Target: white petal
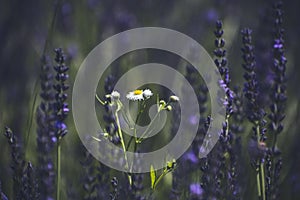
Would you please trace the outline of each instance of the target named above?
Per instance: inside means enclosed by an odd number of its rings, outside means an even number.
[[[149,89],[145,89],[143,92],[143,94],[145,97],[146,98],[150,98],[153,94],[151,90]]]

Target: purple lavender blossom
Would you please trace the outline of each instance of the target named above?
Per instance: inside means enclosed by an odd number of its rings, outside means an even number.
[[[30,162],[28,162],[23,174],[22,181],[22,199],[26,200],[39,199],[38,185],[37,178],[35,172],[35,170]]]
[[[110,199],[113,200],[117,200],[119,195],[118,188],[118,179],[115,177],[114,176],[111,180],[111,183],[113,190],[110,194]]]
[[[0,196],[1,200],[8,200],[7,196],[2,192],[2,188],[1,181],[0,182]]]
[[[82,186],[84,190],[83,200],[93,200],[97,198],[97,187],[98,187],[96,171],[95,160],[91,154],[87,151],[85,151],[84,160],[80,162],[83,168],[84,174],[83,172],[84,175],[82,179]]]
[[[190,184],[190,187],[189,187],[191,195],[194,196],[201,196],[203,194],[203,190],[200,184],[198,183],[194,183]]]
[[[197,157],[193,151],[190,151],[184,155],[185,159],[190,162],[194,164],[197,164],[199,161],[198,157]]]
[[[9,144],[11,148],[11,154],[12,162],[11,166],[13,173],[13,182],[14,198],[16,199],[20,199],[22,196],[22,185],[23,169],[25,165],[24,161],[24,157],[21,151],[21,146],[16,136],[13,131],[9,128],[7,127],[5,128],[5,132],[4,134],[8,140]]]
[[[265,135],[266,129],[263,127],[266,125],[266,121],[264,119],[266,113],[259,103],[258,100],[259,96],[258,91],[258,82],[256,78],[256,64],[254,54],[254,47],[252,44],[252,39],[251,35],[253,30],[247,29],[242,29],[243,41],[244,45],[242,49],[244,62],[243,67],[247,71],[243,74],[246,81],[244,85],[244,94],[247,99],[247,105],[246,109],[248,120],[260,129],[254,129],[254,135],[259,141],[263,142],[267,139]]]
[[[253,124],[252,131],[253,129],[253,134],[249,141],[248,146],[248,150],[251,160],[251,164],[257,173],[257,177],[258,197],[264,199],[266,198],[265,185],[265,161],[267,148],[265,142],[267,138],[265,134],[266,130],[265,126],[267,121],[264,118],[266,114],[262,106],[259,102],[259,84],[257,80],[256,73],[256,63],[254,55],[254,47],[252,44],[252,31],[246,28],[242,30],[243,47],[242,49],[244,62],[243,66],[246,71],[244,74],[244,77],[246,81],[244,85],[244,94],[247,99],[247,106],[246,110],[248,119]]]
[[[214,51],[215,58],[214,60],[222,79],[218,81],[220,86],[225,92],[225,96],[220,97],[220,103],[226,107],[226,113],[225,120],[223,123],[223,127],[220,134],[219,143],[215,146],[213,150],[207,158],[203,160],[204,164],[202,167],[204,174],[202,178],[202,183],[204,191],[204,197],[208,199],[218,198],[222,198],[235,199],[237,195],[233,193],[236,193],[237,182],[235,180],[236,177],[231,175],[237,173],[235,169],[236,169],[236,165],[234,152],[232,151],[233,139],[233,135],[230,129],[229,124],[229,119],[233,112],[233,101],[235,97],[233,91],[229,88],[230,80],[228,64],[226,56],[225,41],[222,37],[224,32],[223,30],[223,26],[221,21],[216,21],[216,29],[214,33],[216,37],[215,41],[215,45],[216,49]]]
[[[67,72],[69,69],[69,67],[65,65],[65,56],[61,48],[57,48],[59,49],[55,49],[55,51],[56,55],[55,60],[57,64],[53,67],[56,72],[56,77],[55,75],[56,83],[53,87],[55,91],[55,97],[54,110],[56,117],[55,127],[56,129],[56,136],[59,140],[67,134],[67,127],[64,121],[66,118],[69,112],[68,104],[66,101],[68,96],[66,92],[69,87],[67,83],[66,85],[66,80],[67,80],[69,76]]]
[[[283,20],[282,2],[279,2],[274,5],[274,20],[273,43],[273,64],[271,69],[273,76],[270,98],[273,100],[270,106],[271,113],[268,116],[270,121],[269,127],[273,137],[273,143],[271,148],[267,154],[267,161],[266,165],[267,169],[267,174],[266,178],[267,186],[267,199],[279,199],[279,181],[282,164],[281,152],[277,145],[277,137],[284,130],[283,120],[285,117],[285,106],[287,98],[286,93],[286,76],[285,78],[287,60],[285,56],[284,41],[284,30],[282,26]]]
[[[55,176],[53,160],[52,153],[56,140],[52,140],[56,137],[56,130],[55,126],[56,116],[54,112],[54,103],[55,95],[53,89],[53,75],[51,69],[49,65],[49,58],[45,56],[42,58],[41,79],[41,95],[42,100],[37,110],[37,138],[38,160],[38,171],[39,183],[40,199],[54,199],[54,194]]]

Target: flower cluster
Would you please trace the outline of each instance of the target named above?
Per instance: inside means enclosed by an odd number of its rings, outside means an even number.
[[[56,65],[52,67],[56,72],[55,77],[50,64],[49,58],[44,55],[42,59],[41,86],[41,94],[42,100],[37,110],[37,143],[39,151],[39,156],[38,160],[39,164],[39,189],[42,199],[53,199],[55,180],[53,157],[54,146],[57,144],[59,147],[61,138],[67,134],[67,127],[64,121],[69,111],[68,104],[66,103],[67,97],[66,91],[70,87],[65,83],[68,78],[67,72],[69,68],[65,64],[65,57],[61,48],[55,49],[56,57],[55,56]],[[59,155],[56,159],[60,161]],[[60,164],[58,162],[58,170]],[[58,173],[58,179],[60,178]]]
[[[282,3],[280,2],[274,5],[274,29],[273,36],[274,34],[273,47],[273,64],[271,70],[273,74],[272,89],[269,98],[273,100],[270,106],[270,110],[271,112],[268,116],[270,120],[269,128],[273,136],[273,143],[271,148],[267,154],[267,161],[266,165],[267,169],[267,174],[266,178],[268,199],[278,199],[279,190],[278,182],[282,166],[282,162],[281,153],[277,145],[277,138],[279,134],[283,131],[283,120],[285,117],[285,104],[287,99],[286,92],[286,76],[285,78],[286,70],[286,66],[287,60],[285,56],[284,41],[284,30],[282,27],[283,18]]]
[[[53,199],[54,191],[55,179],[54,164],[52,156],[52,152],[55,145],[57,141],[55,124],[56,118],[54,111],[54,104],[55,94],[53,90],[53,76],[49,62],[50,62],[48,57],[44,56],[42,59],[41,78],[41,91],[40,95],[42,100],[37,110],[37,140],[38,158],[39,186],[39,190],[41,194],[41,199]]]
[[[13,184],[14,190],[17,192],[14,194],[14,198],[18,199],[21,198],[22,193],[22,180],[24,164],[24,160],[23,156],[21,152],[21,147],[19,141],[18,141],[16,136],[12,131],[10,128],[6,127],[5,129],[5,133],[4,134],[7,138],[11,148],[11,152],[12,162],[11,166],[13,173],[13,180],[14,180]]]
[[[84,192],[83,199],[86,200],[96,199],[97,197],[97,192],[99,184],[98,185],[97,178],[96,167],[95,165],[96,161],[92,155],[87,151],[85,151],[84,154],[84,160],[83,160],[80,162],[83,169],[83,172],[85,176],[82,179],[82,185]]]
[[[230,82],[230,78],[228,64],[226,56],[225,44],[225,40],[223,37],[223,26],[221,21],[216,21],[216,29],[214,33],[216,37],[215,41],[215,45],[216,49],[214,51],[215,58],[214,61],[222,78],[219,82],[220,87],[225,91],[225,97],[220,96],[221,102],[226,109],[226,113],[225,120],[223,123],[223,127],[220,134],[220,143],[216,145],[216,146],[211,153],[207,158],[202,160],[202,168],[203,172],[208,174],[203,175],[202,182],[204,189],[204,198],[221,198],[225,197],[229,199],[235,199],[239,197],[238,185],[236,179],[237,174],[236,167],[236,157],[232,150],[234,146],[233,140],[234,136],[230,129],[229,120],[233,112],[233,102],[235,98],[234,92],[229,88]],[[215,188],[215,191],[213,191],[209,188]]]
[[[254,54],[254,46],[252,45],[252,41],[251,30],[246,28],[242,30],[242,40],[244,45],[242,49],[244,62],[243,67],[246,71],[244,77],[246,81],[244,85],[244,94],[247,99],[247,106],[246,110],[248,119],[253,125],[252,129],[254,133],[251,138],[248,145],[248,150],[250,155],[251,163],[255,170],[257,174],[257,183],[259,198],[266,199],[265,184],[265,161],[266,151],[267,147],[265,142],[267,138],[265,134],[267,130],[265,127],[266,121],[264,118],[266,114],[264,110],[262,105],[259,104],[258,98],[259,92],[258,87],[258,83],[256,73],[256,64]]]
[[[86,19],[93,25],[102,24],[102,28],[93,28],[92,32],[97,38],[85,37],[85,32],[78,29],[79,37],[84,40],[79,44],[73,42],[71,37],[66,41],[69,51],[73,51],[75,46],[80,46],[84,50],[88,49],[91,42],[111,34],[116,30],[124,30],[140,21],[153,23],[152,16],[144,16],[144,12],[137,12],[133,15],[131,11],[140,8],[138,4],[108,1],[87,0],[88,10],[84,10],[84,3],[73,2],[57,3],[52,23],[44,50],[39,82],[40,90],[34,90],[31,109],[36,111],[36,143],[30,139],[32,135],[15,134],[11,129],[5,128],[4,135],[6,144],[0,162],[0,200],[16,199],[33,200],[75,199],[94,200],[98,199],[123,200],[182,199],[186,200],[221,199],[239,200],[244,199],[275,200],[281,198],[298,200],[300,156],[297,145],[299,124],[298,120],[300,106],[296,92],[288,95],[288,90],[297,80],[297,68],[288,69],[287,58],[294,58],[299,45],[295,45],[288,52],[283,21],[284,12],[282,3],[275,3],[270,14],[265,7],[269,2],[259,3],[260,16],[256,16],[255,32],[248,28],[242,29],[240,34],[242,38],[241,49],[242,59],[237,55],[234,34],[240,25],[229,17],[236,14],[236,5],[223,1],[219,1],[202,4],[196,1],[180,3],[165,1],[158,7],[152,1],[142,8],[142,11],[152,6],[163,12],[167,21],[177,19],[177,11],[186,6],[197,8],[202,5],[200,15],[189,12],[184,13],[185,19],[194,22],[191,18],[202,16],[197,26],[187,27],[192,23],[186,23],[181,27],[192,35],[197,32],[209,50],[215,48],[211,53],[213,61],[202,62],[202,53],[196,55],[192,46],[187,53],[187,57],[201,56],[200,64],[213,64],[213,70],[220,76],[220,80],[213,80],[211,74],[200,74],[194,65],[172,53],[150,48],[124,54],[112,63],[103,73],[96,92],[102,96],[95,95],[97,116],[101,129],[92,136],[88,129],[85,139],[88,145],[98,152],[101,157],[125,168],[124,172],[113,169],[98,161],[79,141],[61,141],[68,138],[68,116],[70,112],[69,97],[69,72],[76,73],[66,64],[72,56],[78,61],[82,52],[71,56],[66,56],[61,48],[55,49],[53,62],[46,56],[52,37],[60,36],[63,30],[72,33],[76,23],[85,24],[81,19]],[[161,61],[183,75],[193,90],[193,94],[174,78],[175,90],[155,83],[149,83],[125,92],[115,90],[118,80],[136,64]],[[8,57],[9,54],[22,55],[14,52],[13,46],[20,41],[5,37],[12,23],[5,23],[7,27],[0,31],[7,48],[3,48],[4,68],[0,68],[4,85],[0,90],[1,105],[8,101],[15,107],[12,97],[19,96],[18,100],[25,99],[26,89],[20,94],[16,87],[18,82],[11,83],[11,69],[4,66],[8,63],[27,66],[32,61],[25,51],[22,57],[26,59],[26,63],[16,62]],[[183,133],[183,140],[193,140],[189,147],[184,145],[168,148],[163,168],[157,169],[157,162],[148,164],[144,159],[149,157],[145,153],[156,151],[176,139],[179,131]],[[18,109],[17,118],[6,111],[10,105],[0,113],[0,120],[6,120],[17,125],[16,130],[26,129],[29,134],[31,127],[21,126],[25,108]],[[217,94],[218,105],[226,110],[223,120],[213,119],[214,114],[221,114],[209,100]],[[219,19],[215,24],[215,29],[209,34],[199,31],[211,26],[210,22],[217,19],[219,15],[225,16],[226,27]],[[89,12],[87,17],[75,15],[72,9],[79,9],[84,13]],[[216,81],[219,91],[210,92],[211,81]],[[174,154],[177,148],[187,148],[180,158]],[[37,70],[27,70],[23,67],[21,72],[26,72],[22,80]],[[116,48],[106,48],[105,56],[114,53]],[[149,173],[132,173],[148,167]],[[297,36],[288,31],[289,39],[297,40]],[[170,17],[164,6],[172,7]],[[73,157],[80,159],[80,165],[75,165]],[[29,6],[31,1],[13,6]],[[197,131],[194,138],[189,138],[192,130]],[[288,10],[288,17],[292,16],[291,7],[287,6]],[[140,81],[130,80],[130,85],[135,85]],[[193,101],[194,93],[197,98],[198,104]],[[7,173],[11,173],[11,180],[7,180]],[[215,131],[215,125],[221,126],[220,130]],[[199,116],[196,110],[194,106],[199,106]],[[94,67],[102,67],[91,61]],[[206,156],[206,148],[212,149]],[[246,4],[252,12],[251,3]],[[241,60],[243,67],[237,67]],[[296,66],[299,59],[292,62]],[[55,19],[62,16],[63,21]],[[60,28],[52,34],[54,28]],[[172,95],[175,91],[179,96]],[[2,94],[2,88],[7,92]]]
[[[144,90],[136,90],[129,92],[126,96],[127,99],[134,101],[139,100],[137,101],[144,100],[149,98],[154,94],[150,91],[152,90],[146,89]]]
[[[38,187],[37,176],[36,178],[35,170],[32,165],[31,162],[28,162],[23,174],[22,181],[22,199],[26,200],[39,199],[40,193],[39,195]]]
[[[115,177],[114,176],[111,180],[111,184],[113,188],[113,190],[110,194],[110,196],[111,200],[117,200],[119,195],[118,192],[118,179]]]
[[[57,83],[53,85],[53,86],[55,90],[55,97],[54,110],[56,117],[56,130],[57,128],[56,136],[59,140],[67,134],[67,127],[64,122],[69,112],[68,104],[66,103],[67,97],[66,91],[67,91],[69,87],[67,83],[66,85],[66,80],[67,80],[69,76],[67,72],[69,69],[69,67],[65,65],[65,56],[61,48],[58,48],[54,50],[56,54],[55,60],[57,65],[53,67],[56,72],[55,80],[56,78]]]
[[[286,87],[285,83],[286,79],[285,75],[286,67],[287,60],[284,54],[284,37],[283,39],[284,30],[282,27],[282,18],[283,12],[281,7],[282,7],[281,3],[276,4],[274,9],[275,11],[275,24],[273,50],[273,64],[272,68],[273,76],[273,81],[271,97],[269,97],[275,101],[270,105],[271,112],[268,118],[271,120],[270,129],[276,136],[282,132],[283,128],[283,124],[282,122],[285,116],[284,114],[285,108],[285,103],[287,98],[286,95]],[[276,138],[275,141],[276,144]]]
[[[257,141],[263,142],[266,140],[265,131],[267,130],[263,127],[266,125],[266,121],[264,119],[266,113],[263,108],[259,105],[258,98],[259,93],[258,92],[258,82],[256,78],[256,66],[254,54],[254,48],[252,44],[252,38],[251,36],[252,30],[248,29],[243,29],[242,34],[243,38],[242,39],[244,45],[242,49],[244,62],[243,67],[245,70],[244,77],[246,81],[244,85],[244,94],[247,99],[247,105],[246,109],[248,120],[258,127],[258,129],[254,129],[255,137]]]

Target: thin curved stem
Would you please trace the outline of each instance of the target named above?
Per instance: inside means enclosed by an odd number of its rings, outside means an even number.
[[[119,120],[118,111],[117,109],[115,113],[115,114],[117,126],[118,128],[118,132],[121,142],[122,147],[124,152],[124,155],[127,167],[128,167],[128,161],[126,151],[127,153],[124,140],[120,124]]]
[[[103,105],[107,104],[106,103],[105,101],[104,103],[96,93],[96,100]]]
[[[155,119],[159,116],[161,109],[156,113],[156,114],[153,119],[153,120],[151,120],[150,124],[149,124],[144,132],[136,141],[136,143],[141,143],[143,139],[143,138],[147,133],[149,129],[153,123],[153,121],[155,121]]]
[[[56,186],[57,184],[56,193],[56,200],[59,200],[60,198],[60,187],[61,171],[61,148],[60,139],[58,139],[57,148],[57,182]]]

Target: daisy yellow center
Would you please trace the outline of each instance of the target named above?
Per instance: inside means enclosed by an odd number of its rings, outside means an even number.
[[[141,90],[136,90],[132,93],[134,93],[134,95],[139,95],[143,93],[143,91]]]

